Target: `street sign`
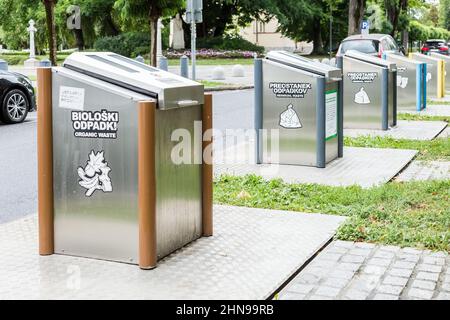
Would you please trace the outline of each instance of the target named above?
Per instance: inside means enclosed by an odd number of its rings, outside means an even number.
[[[361,27],[361,34],[365,34],[365,35],[369,34],[370,30],[370,22],[368,20],[364,20],[363,22],[362,20]]]
[[[193,22],[196,23],[202,23],[203,21],[203,13],[202,15],[203,7],[203,1],[201,0],[186,0],[186,13],[184,18],[185,22],[189,24]]]

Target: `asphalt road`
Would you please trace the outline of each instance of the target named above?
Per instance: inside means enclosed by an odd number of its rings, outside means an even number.
[[[35,212],[37,207],[37,178],[36,149],[36,112],[32,112],[27,118],[26,122],[16,125],[7,125],[0,123],[0,223],[10,221]]]
[[[37,162],[36,153],[37,149],[36,132],[36,111],[29,114],[26,122],[16,125],[5,125],[0,122],[0,223],[11,221],[37,212]],[[214,127],[219,130],[232,129],[253,129],[253,90],[247,91],[227,91],[214,93]]]

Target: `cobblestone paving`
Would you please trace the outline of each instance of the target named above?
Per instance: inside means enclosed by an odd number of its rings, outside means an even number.
[[[425,180],[435,180],[450,179],[450,161],[413,161],[396,179],[396,181],[402,181]]]
[[[382,246],[366,243],[357,243],[341,241],[334,241],[323,251],[296,277],[289,284],[279,295],[280,300],[320,300],[341,299],[366,300],[394,300],[427,299],[450,300],[450,256],[444,252],[437,252],[392,246]]]

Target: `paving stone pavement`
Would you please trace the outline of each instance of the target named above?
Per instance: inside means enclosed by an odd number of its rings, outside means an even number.
[[[441,180],[450,179],[450,161],[425,161],[415,160],[402,172],[399,175],[395,180],[398,181],[436,180]]]
[[[418,112],[419,111],[411,111],[399,110],[399,113],[414,114],[416,114],[426,116],[450,116],[450,105],[428,105],[426,109],[422,111]]]
[[[450,300],[450,255],[445,252],[435,252],[410,248],[402,248],[395,246],[385,246],[366,243],[356,243],[344,241],[333,241],[277,295],[280,300],[349,300],[411,300],[423,299]]]
[[[372,129],[344,129],[344,136],[353,138],[362,136],[381,137],[390,137],[394,139],[428,140],[432,140],[441,134],[447,127],[447,122],[441,121],[405,121],[399,120],[396,127],[395,127],[385,131]]]

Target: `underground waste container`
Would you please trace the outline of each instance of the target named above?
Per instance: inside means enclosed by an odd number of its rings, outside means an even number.
[[[450,91],[450,78],[449,80],[450,74],[450,56],[434,52],[432,52],[431,51],[430,56],[444,61],[445,70],[444,74],[445,80],[445,89],[446,91]],[[444,94],[445,96],[445,91]]]
[[[335,159],[343,156],[342,99],[342,72],[338,68],[282,51],[272,51],[263,59],[255,59],[255,128],[258,129],[256,155],[259,163],[313,166],[323,168],[330,162]],[[279,134],[274,139],[271,131],[275,131]]]
[[[442,59],[427,55],[419,53],[411,53],[409,58],[419,61],[427,63],[427,72],[426,76],[427,88],[427,93],[429,97],[436,98],[441,98],[445,96],[445,63]]]
[[[397,110],[420,111],[426,108],[427,100],[427,85],[426,81],[427,67],[426,63],[410,59],[401,55],[390,53],[384,53],[383,58],[388,61],[396,64],[397,68]]]
[[[397,68],[395,63],[355,51],[351,50],[345,53],[345,55],[338,58],[338,66],[342,67],[344,83],[344,128],[371,129],[377,129],[386,130],[396,125],[397,119]]]
[[[211,145],[203,140],[203,135],[212,125],[212,101],[210,95],[204,95],[203,85],[113,53],[74,53],[65,60],[62,67],[38,69],[38,158],[40,255],[62,254],[136,264],[145,269],[155,268],[158,260],[200,237],[212,235],[212,171],[210,158],[201,156]]]

